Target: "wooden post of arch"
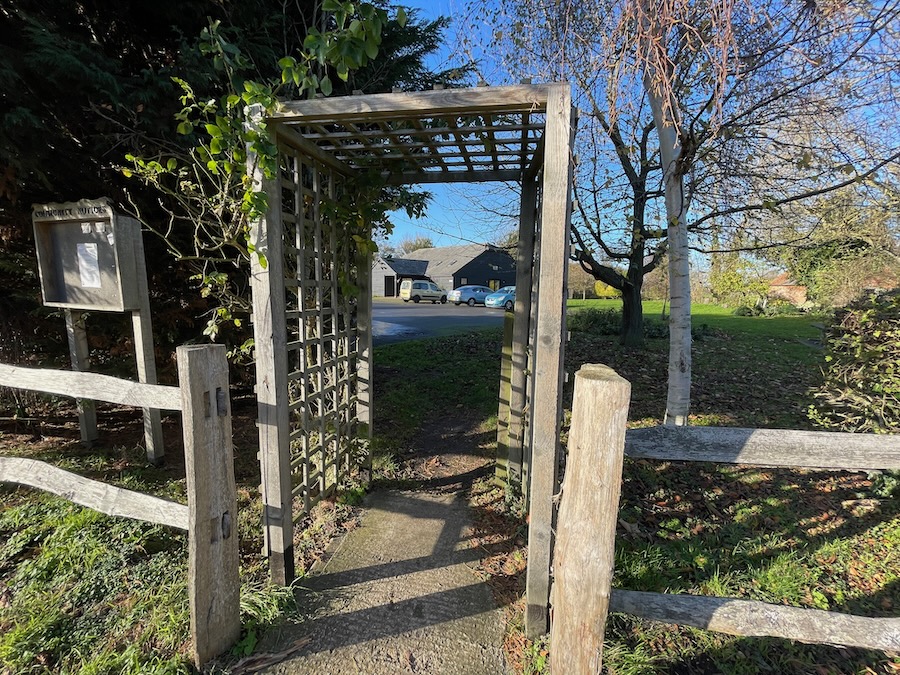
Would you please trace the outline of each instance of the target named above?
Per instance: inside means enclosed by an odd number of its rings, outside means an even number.
[[[526,633],[531,639],[547,632],[553,521],[559,451],[559,435],[562,413],[562,399],[567,267],[572,174],[571,145],[573,135],[571,93],[568,83],[549,86],[544,140],[545,148],[541,194],[540,268],[538,289],[534,362],[534,390],[532,410],[532,446],[528,566],[526,580]]]

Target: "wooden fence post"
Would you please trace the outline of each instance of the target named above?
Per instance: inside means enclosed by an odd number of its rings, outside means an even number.
[[[615,534],[621,485],[626,425],[631,385],[611,369],[601,365],[585,365],[576,374],[571,428],[569,433],[568,454],[557,526],[557,536],[554,557],[554,582],[551,601],[551,671],[556,673],[600,674],[605,625],[608,611],[614,560]]]
[[[228,372],[226,349],[223,345],[179,346],[177,352],[179,380],[182,394],[184,443],[189,515],[189,576],[188,585],[191,614],[191,632],[194,662],[198,667],[227,649],[238,639],[240,633],[239,584],[239,569],[236,490],[234,474]]]

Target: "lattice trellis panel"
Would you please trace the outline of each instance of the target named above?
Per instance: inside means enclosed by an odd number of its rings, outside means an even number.
[[[355,245],[350,232],[332,217],[330,206],[339,195],[341,176],[287,145],[280,148],[280,174],[288,362],[287,385],[290,425],[290,462],[292,510],[295,519],[336,488],[354,467],[367,458],[368,447],[357,436],[357,379],[358,333],[355,321],[356,297],[347,290],[357,285],[359,271]]]

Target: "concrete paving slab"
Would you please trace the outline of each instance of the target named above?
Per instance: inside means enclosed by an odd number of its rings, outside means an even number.
[[[271,651],[304,637],[310,642],[290,660],[258,672],[276,675],[313,674],[371,674],[419,673],[480,675],[507,672],[502,651],[504,619],[486,584],[478,578],[473,568],[481,553],[470,546],[470,515],[462,494],[437,494],[426,492],[385,491],[369,494],[360,527],[345,535],[323,567],[305,581],[302,602],[318,606],[308,621],[283,629]]]

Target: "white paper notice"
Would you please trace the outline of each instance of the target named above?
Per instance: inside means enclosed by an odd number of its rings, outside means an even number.
[[[95,243],[77,243],[77,258],[82,288],[101,288],[101,282],[97,244]]]

